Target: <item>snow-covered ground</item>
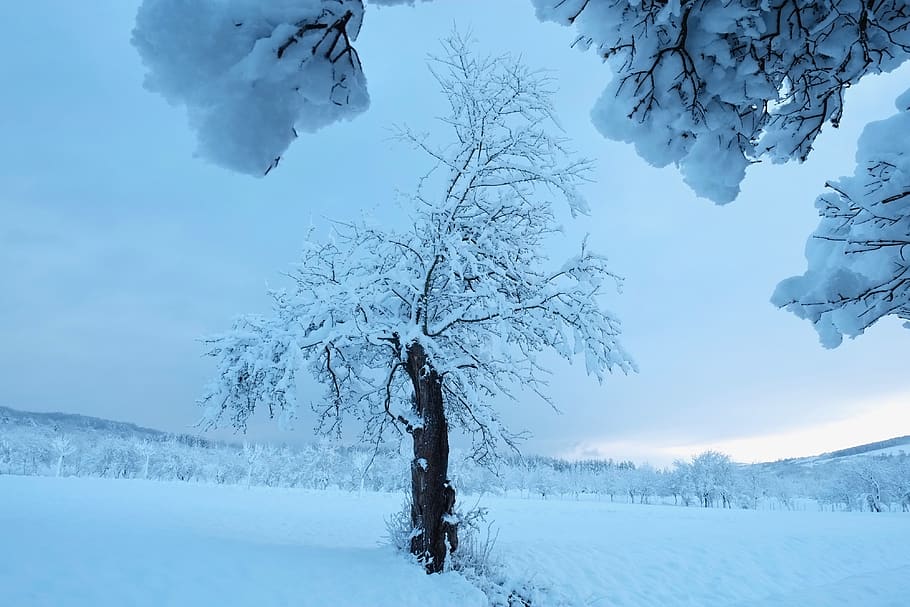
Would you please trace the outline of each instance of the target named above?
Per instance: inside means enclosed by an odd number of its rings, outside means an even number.
[[[0,605],[14,607],[201,606],[461,606],[486,605],[483,595],[456,572],[428,577],[383,543],[386,516],[400,507],[401,496],[115,480],[1,476],[0,481]],[[877,606],[907,607],[910,589],[910,515],[894,514],[725,510],[512,498],[483,498],[500,530],[497,548],[508,576],[551,590],[571,605],[624,606]]]

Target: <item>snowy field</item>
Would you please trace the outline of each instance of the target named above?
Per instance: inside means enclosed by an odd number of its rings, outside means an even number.
[[[0,476],[0,605],[5,607],[238,606],[486,606],[484,596],[457,572],[428,577],[383,543],[386,516],[400,507],[401,496],[119,480]],[[885,606],[910,606],[910,516],[896,514],[724,510],[513,498],[483,498],[500,530],[496,548],[507,575],[545,589],[553,604],[605,606]]]

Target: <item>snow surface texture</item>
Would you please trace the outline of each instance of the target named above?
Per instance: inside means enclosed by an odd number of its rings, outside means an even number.
[[[843,91],[867,74],[891,71],[910,57],[910,19],[905,0],[887,0],[872,3],[861,0],[784,0],[720,2],[716,0],[532,0],[540,18],[576,27],[580,48],[594,47],[615,74],[591,114],[595,125],[608,138],[634,144],[640,156],[657,167],[675,163],[694,192],[721,204],[735,199],[748,164],[764,156],[776,162],[805,159],[824,124],[838,125],[843,111]]]
[[[257,606],[486,606],[485,597],[456,572],[430,576],[382,543],[385,516],[400,508],[400,495],[367,494],[357,497],[344,493],[147,482],[0,476],[0,524],[4,531],[4,549],[0,551],[0,605],[92,607],[186,605]],[[619,505],[606,502],[485,498],[500,531],[497,546],[507,577],[527,581],[572,605],[656,607],[722,605],[729,607],[905,606],[910,586],[910,524],[901,514],[770,512]]]
[[[843,336],[856,337],[884,316],[893,315],[910,322],[910,147],[910,89],[897,100],[898,114],[866,126],[860,139],[856,156],[857,167],[853,176],[828,184],[830,191],[817,198],[816,205],[821,217],[820,224],[806,244],[807,271],[802,275],[781,281],[771,301],[812,322],[826,347],[836,347],[842,342]]]

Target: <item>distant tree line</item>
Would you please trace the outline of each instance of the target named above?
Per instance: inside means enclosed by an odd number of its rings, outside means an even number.
[[[708,508],[783,509],[816,508],[835,511],[910,511],[910,455],[856,455],[828,460],[739,465],[723,453],[707,451],[663,469],[626,461],[594,460],[571,461],[541,456],[512,457],[502,460],[496,469],[481,466],[455,451],[450,474],[464,494],[509,494],[538,499],[596,499],[639,504],[664,504]],[[64,432],[48,426],[9,425],[0,429],[0,474],[95,477],[351,491],[406,491],[411,481],[403,462],[409,457],[395,446],[349,447],[327,441],[301,446],[216,442],[184,435],[123,437],[89,429]]]

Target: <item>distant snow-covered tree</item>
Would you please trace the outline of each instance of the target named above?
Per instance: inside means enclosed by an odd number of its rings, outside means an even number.
[[[690,505],[694,491],[694,485],[692,479],[691,465],[687,461],[678,459],[673,462],[673,467],[671,471],[668,486],[674,497],[675,504],[681,500],[684,506]]]
[[[177,436],[171,436],[162,444],[163,460],[161,464],[162,479],[188,481],[194,479],[200,471],[200,465],[197,448],[192,444],[183,441]]]
[[[246,486],[249,487],[252,485],[254,474],[264,458],[265,454],[265,447],[259,443],[252,443],[248,441],[244,441],[242,454],[246,465]]]
[[[619,473],[616,467],[611,463],[598,469],[595,480],[596,493],[610,496],[610,501],[613,502],[615,494],[619,491],[618,482]]]
[[[867,508],[872,512],[881,512],[898,503],[902,509],[907,509],[908,488],[910,481],[908,474],[907,457],[873,456],[874,457],[858,458],[847,463],[846,468],[843,473],[847,476],[854,498],[861,509]]]
[[[4,438],[0,438],[0,474],[7,474],[12,472],[14,459],[14,452],[13,450],[14,446]]]
[[[889,494],[898,502],[902,511],[906,512],[910,511],[910,454],[904,454],[888,458],[891,462],[890,469],[886,481]]]
[[[444,120],[454,133],[450,145],[437,147],[405,130],[401,136],[429,154],[441,178],[416,192],[411,224],[397,231],[358,223],[336,224],[330,239],[321,243],[311,236],[302,261],[293,272],[294,291],[274,293],[274,317],[242,317],[230,332],[209,341],[210,354],[218,359],[218,375],[202,401],[212,424],[225,416],[241,428],[257,404],[275,413],[294,411],[297,373],[310,371],[329,389],[320,413],[329,430],[347,413],[364,420],[371,441],[391,427],[413,438],[412,485],[414,535],[411,548],[430,572],[441,571],[446,552],[444,535],[449,423],[473,434],[475,459],[490,461],[501,444],[513,445],[515,436],[500,422],[493,399],[526,388],[543,395],[547,380],[537,355],[550,350],[570,361],[583,355],[588,373],[601,380],[610,369],[630,370],[634,367],[618,342],[619,322],[600,304],[605,289],[618,283],[602,258],[583,243],[578,254],[561,265],[551,266],[541,247],[559,232],[551,202],[561,198],[576,212],[587,208],[577,186],[587,178],[588,163],[569,154],[562,139],[554,135],[548,80],[508,57],[473,57],[464,41],[454,37],[446,42],[447,55],[434,62],[434,72],[451,109]]]
[[[719,497],[722,507],[729,507],[734,483],[734,465],[728,455],[712,450],[708,450],[693,457],[689,466],[690,480],[694,492],[703,507],[707,508],[713,506]]]
[[[818,501],[821,507],[828,506],[833,510],[846,510],[863,509],[858,504],[855,489],[855,475],[845,467],[838,467],[834,469],[830,467],[819,467],[815,473],[823,475],[824,480],[818,484],[816,493],[813,497]]]
[[[767,480],[766,475],[762,468],[756,465],[750,465],[743,468],[737,478],[737,491],[742,501],[742,506],[757,509],[762,498],[766,495],[767,487]]]
[[[56,470],[55,476],[60,477],[62,473],[64,462],[66,458],[72,455],[76,452],[76,447],[67,435],[59,434],[52,439],[51,444],[54,453],[57,455]]]
[[[95,468],[101,476],[113,478],[130,478],[138,474],[139,466],[138,455],[133,445],[119,438],[115,438],[102,443],[93,453]]]
[[[357,450],[349,455],[349,463],[350,461],[349,471],[351,476],[350,481],[350,486],[358,491],[359,494],[362,494],[365,488],[368,469],[372,461],[371,454],[365,451]]]
[[[134,449],[141,458],[142,460],[142,479],[149,479],[149,470],[151,458],[155,453],[155,445],[148,439],[134,441]]]
[[[630,497],[630,502],[634,503],[636,495],[640,504],[644,504],[649,503],[650,498],[657,493],[660,480],[657,471],[649,465],[643,465],[629,472],[628,476],[629,480],[628,490]]]

